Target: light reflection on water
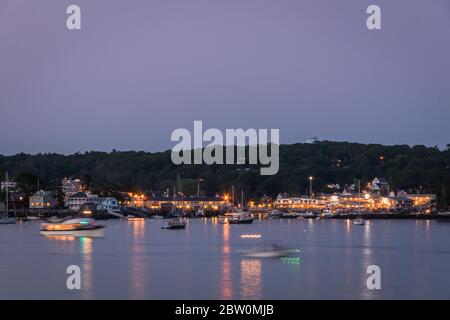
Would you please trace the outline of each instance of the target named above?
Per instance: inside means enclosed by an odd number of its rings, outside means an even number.
[[[240,279],[241,285],[241,299],[261,299],[262,295],[262,263],[261,259],[244,259],[240,261],[241,273]]]
[[[220,286],[221,288],[220,293],[221,291],[221,299],[232,299],[234,296],[233,286],[232,265],[231,257],[230,256],[231,252],[231,248],[229,244],[230,238],[229,240],[230,234],[230,224],[223,224],[222,237],[223,235],[222,242],[222,274]],[[217,220],[216,223],[217,226]]]
[[[144,256],[145,254],[145,247],[142,243],[144,239],[145,235],[145,227],[146,223],[144,219],[138,219],[130,222],[133,231],[132,250],[132,256],[131,279],[131,299],[143,299],[145,294],[146,284],[146,269]]]
[[[93,249],[93,239],[88,237],[79,237],[80,244],[80,248],[82,257],[82,278],[81,276],[82,281],[83,299],[93,299],[93,263],[92,259]]]

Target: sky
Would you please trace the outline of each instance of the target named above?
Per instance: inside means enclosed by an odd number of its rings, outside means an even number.
[[[39,0],[0,0],[0,154],[57,152],[65,154],[88,151],[134,150],[161,151],[172,148],[176,143],[170,140],[171,132],[179,127],[193,130],[193,120],[203,120],[203,128],[275,128],[280,129],[280,143],[298,143],[316,135],[319,139],[369,143],[444,146],[450,142],[450,1],[446,0],[165,0]],[[381,30],[368,30],[366,9],[371,3],[381,7]],[[81,7],[81,30],[68,30],[66,9],[72,3]]]

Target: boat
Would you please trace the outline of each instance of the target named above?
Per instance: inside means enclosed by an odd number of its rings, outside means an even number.
[[[231,224],[252,224],[254,220],[254,218],[246,212],[240,212],[234,217],[228,220],[228,223]]]
[[[4,218],[0,218],[0,225],[5,225],[16,224],[17,220],[17,218],[13,217],[2,217]]]
[[[153,219],[164,219],[164,216],[158,215],[154,215],[150,217]]]
[[[102,236],[103,232],[104,226],[96,224],[95,220],[90,218],[78,218],[74,219],[68,219],[58,223],[41,223],[40,233],[43,235],[60,235],[83,236]]]
[[[363,220],[365,219],[359,218],[358,218],[354,220],[353,223],[355,225],[368,225],[369,223],[370,222]]]
[[[293,255],[295,251],[282,247],[278,245],[272,245],[274,244],[270,245],[244,252],[243,253],[242,255],[249,258],[277,258],[288,257]]]
[[[169,221],[167,221],[169,222],[160,228],[162,229],[185,229],[186,225],[186,223],[184,219],[180,218],[178,219],[173,219]]]
[[[17,218],[15,217],[9,217],[9,196],[8,189],[10,181],[9,180],[9,176],[7,171],[5,174],[6,179],[5,183],[6,203],[4,217],[0,218],[0,225],[7,225],[16,224],[17,222]]]
[[[234,208],[234,211],[225,214],[226,219],[225,219],[224,223],[235,224],[252,224],[254,220],[254,219],[246,210],[244,194],[243,189],[241,192],[241,206],[242,210],[240,209]],[[234,185],[233,187],[233,204],[234,202]]]
[[[268,218],[271,219],[278,219],[282,218],[283,214],[283,213],[277,210],[272,210],[274,211],[271,211]]]
[[[314,212],[310,211],[306,211],[308,212],[302,213],[297,214],[298,217],[306,219],[312,219],[317,217],[317,216]]]

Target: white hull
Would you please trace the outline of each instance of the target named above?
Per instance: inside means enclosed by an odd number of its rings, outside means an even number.
[[[98,229],[86,230],[81,230],[75,231],[77,230],[71,231],[40,231],[40,234],[46,236],[64,236],[85,237],[103,237],[104,235],[104,228],[96,228]]]

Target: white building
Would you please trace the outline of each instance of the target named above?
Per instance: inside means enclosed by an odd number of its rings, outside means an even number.
[[[116,198],[112,197],[104,197],[106,198],[101,198],[99,199],[99,203],[97,209],[100,210],[109,211],[107,212],[113,211],[117,211],[119,208],[118,201]]]
[[[66,207],[67,206],[69,206],[68,199],[72,196],[78,193],[83,191],[82,188],[82,184],[80,179],[68,179],[66,178],[62,180],[62,190],[64,194],[64,199]]]
[[[98,207],[99,201],[98,195],[91,194],[90,192],[79,192],[67,198],[67,207],[72,211],[79,211],[82,206],[87,203],[92,204]]]

